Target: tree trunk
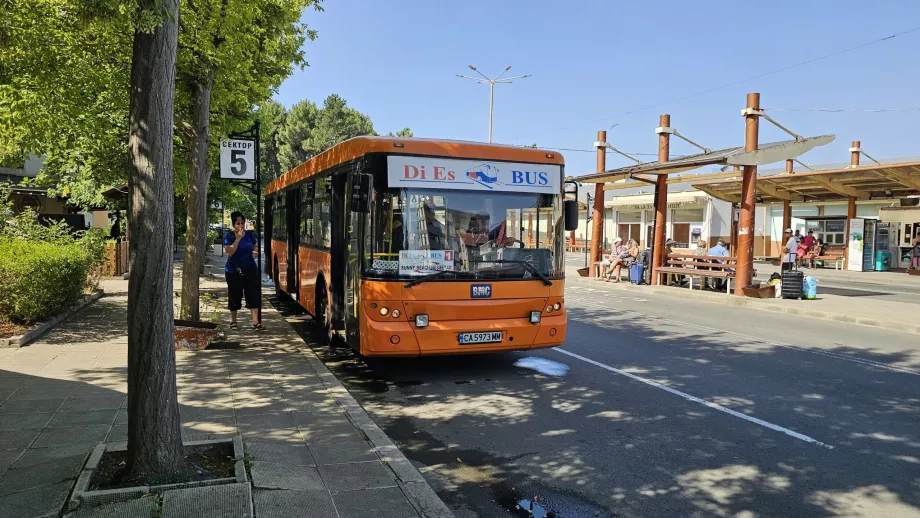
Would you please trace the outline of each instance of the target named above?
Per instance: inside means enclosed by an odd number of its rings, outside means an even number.
[[[140,0],[140,10],[164,13],[164,21],[151,33],[136,31],[134,35],[130,92],[128,163],[130,250],[130,270],[128,308],[128,474],[152,481],[167,480],[184,464],[177,396],[173,325],[173,219],[174,203],[173,138],[175,73],[178,33],[178,0]]]
[[[181,319],[196,321],[200,319],[199,310],[199,273],[207,258],[207,234],[208,230],[207,195],[210,172],[208,164],[209,128],[209,119],[212,82],[209,77],[206,81],[194,81],[192,85],[192,122],[190,162],[187,195],[187,224],[185,253],[183,267],[181,301]]]

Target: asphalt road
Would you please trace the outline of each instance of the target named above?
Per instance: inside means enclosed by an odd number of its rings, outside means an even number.
[[[579,279],[569,281],[566,298],[570,324],[566,343],[560,349],[483,356],[363,361],[340,349],[314,349],[425,476],[458,517],[592,516],[920,516],[920,342],[916,335],[680,299],[608,291]]]

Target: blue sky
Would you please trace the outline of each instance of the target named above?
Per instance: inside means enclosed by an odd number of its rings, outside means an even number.
[[[712,149],[743,144],[743,110],[746,92],[761,92],[763,108],[920,108],[919,31],[793,69],[654,108],[628,112],[792,65],[920,26],[920,1],[904,0],[871,3],[842,0],[772,0],[768,2],[708,1],[578,1],[572,2],[473,0],[454,2],[410,0],[326,0],[323,12],[306,12],[305,19],[320,35],[305,47],[309,67],[292,75],[280,88],[276,99],[288,106],[304,98],[319,103],[330,93],[342,95],[352,107],[370,115],[380,134],[410,126],[416,136],[485,141],[488,133],[488,86],[457,78],[454,74],[470,74],[469,63],[491,76],[512,65],[511,75],[532,74],[532,78],[496,87],[493,141],[501,143],[590,150],[598,129],[608,129],[608,140],[624,151],[656,154],[658,114],[671,113],[673,128]],[[770,115],[802,135],[836,134],[837,140],[802,157],[807,164],[848,161],[850,141],[861,140],[866,151],[879,159],[920,155],[920,138],[913,120],[920,118],[920,112],[856,113],[775,112]],[[564,151],[569,176],[594,172],[594,153]],[[761,123],[761,142],[786,139],[785,133]],[[695,148],[677,141],[671,145],[671,154],[690,154]],[[608,154],[607,168],[629,164],[627,160]]]

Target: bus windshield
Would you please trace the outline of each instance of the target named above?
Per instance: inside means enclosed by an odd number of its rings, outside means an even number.
[[[536,279],[536,271],[548,278],[560,278],[562,273],[562,254],[561,250],[562,212],[560,197],[552,194],[520,192],[488,192],[411,188],[389,188],[376,192],[371,218],[371,230],[368,234],[369,256],[365,271],[366,275],[373,277],[411,279],[445,270],[465,273],[457,279]],[[536,268],[522,267],[522,262]]]

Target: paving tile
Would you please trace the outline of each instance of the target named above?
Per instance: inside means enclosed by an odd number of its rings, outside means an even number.
[[[327,490],[308,490],[288,491],[266,490],[257,489],[253,491],[254,508],[256,515],[260,518],[288,518],[296,516],[309,516],[313,518],[338,518],[332,498]]]
[[[0,517],[24,517],[57,516],[61,509],[73,484],[72,480],[48,486],[29,490],[0,497]]]
[[[36,429],[32,430],[22,430],[0,431],[0,450],[24,450],[30,445],[41,432],[41,430]]]
[[[129,501],[112,503],[99,506],[94,506],[84,505],[78,510],[72,513],[66,514],[64,518],[153,518],[158,516],[157,506],[159,497],[156,495]]]
[[[98,443],[96,442],[88,442],[84,443],[76,443],[59,446],[35,448],[28,448],[12,466],[17,468],[31,466],[69,457],[80,456],[87,457],[93,450]]]
[[[242,415],[237,418],[237,424],[241,431],[270,431],[276,429],[288,429],[297,427],[290,412],[283,412],[285,413],[261,415]]]
[[[10,390],[14,391],[19,389],[26,384],[26,383],[30,378],[23,376],[16,376],[14,377],[0,377],[0,390],[6,391]]]
[[[245,448],[254,461],[293,465],[314,466],[315,462],[313,457],[306,445],[300,444],[294,444],[283,442],[267,442],[248,440],[245,443]]]
[[[105,442],[122,442],[128,440],[128,425],[114,425],[106,437]]]
[[[162,516],[170,518],[194,518],[209,517],[232,518],[252,518],[252,504],[250,487],[248,483],[237,483],[224,485],[200,487],[166,491],[163,495]]]
[[[61,426],[94,425],[112,424],[118,411],[114,409],[105,409],[101,410],[93,410],[82,412],[61,412],[56,415],[49,426],[54,427]]]
[[[71,398],[66,401],[61,409],[62,412],[72,412],[111,409],[117,409],[121,407],[126,400],[126,396],[122,395],[111,395],[111,396],[87,398]]]
[[[123,408],[118,411],[116,419],[115,424],[128,424],[128,416],[127,409]]]
[[[33,446],[38,447],[66,445],[70,443],[99,442],[103,441],[111,425],[86,425],[84,426],[58,427],[45,429]]]
[[[418,514],[399,488],[372,489],[359,491],[350,491],[334,493],[332,497],[336,505],[340,518],[376,518],[382,516],[390,518],[418,518]]]
[[[11,397],[11,401],[52,399],[64,398],[70,395],[76,387],[76,383],[68,382],[66,386],[24,386]]]
[[[51,413],[36,413],[34,414],[0,414],[0,431],[5,431],[27,429],[40,429],[45,427],[55,414]]]
[[[220,436],[231,435],[235,435],[239,432],[236,426],[236,418],[231,415],[226,417],[216,417],[208,419],[188,420],[183,420],[182,427],[183,433],[196,434],[212,434]]]
[[[75,389],[71,395],[74,398],[79,398],[108,397],[127,394],[126,393],[127,386],[121,387],[125,389],[121,391],[114,390],[111,388],[94,385],[90,385],[82,384]]]
[[[315,444],[334,443],[356,439],[363,439],[354,425],[349,422],[347,424],[315,425],[299,426],[304,438],[304,441],[308,444]]]
[[[55,399],[32,400],[8,400],[0,406],[0,414],[26,414],[56,412],[61,408],[65,401],[65,398],[53,398]]]
[[[0,475],[4,472],[15,463],[17,459],[23,450],[19,449],[4,450],[0,449]]]
[[[281,413],[290,412],[292,409],[290,405],[280,400],[245,400],[241,401],[234,401],[234,410],[237,416],[274,414]]]
[[[313,457],[317,465],[322,465],[372,461],[378,460],[375,450],[371,444],[361,439],[356,438],[342,441],[318,444],[312,444],[308,446]]]
[[[312,407],[309,411],[296,411],[292,412],[292,416],[299,427],[320,426],[345,425],[351,423],[344,412],[337,409],[334,411],[323,411]]]
[[[397,486],[392,472],[378,460],[374,462],[366,462],[320,466],[318,468],[322,477],[330,491],[334,492],[341,491],[348,491]]]
[[[286,464],[254,461],[251,468],[253,486],[257,488],[270,489],[303,490],[325,490],[325,485],[316,468],[305,466],[294,466]]]
[[[52,485],[67,480],[75,479],[82,468],[85,458],[83,455],[58,459],[44,463],[25,467],[10,469],[0,480],[0,496],[38,487]]]

